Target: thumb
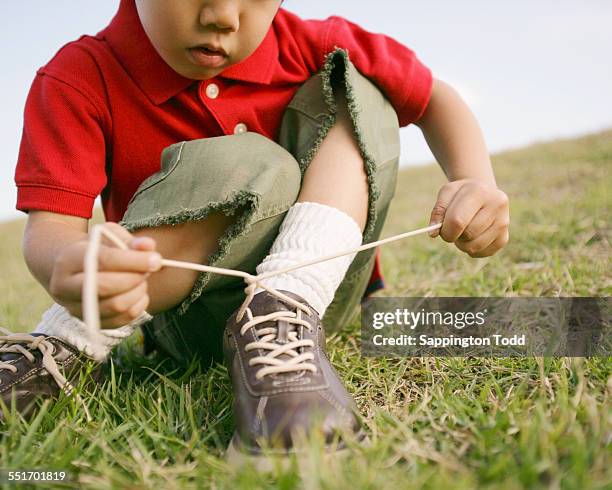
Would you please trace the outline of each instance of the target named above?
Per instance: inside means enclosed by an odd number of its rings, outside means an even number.
[[[448,183],[441,188],[438,194],[437,199],[430,216],[429,225],[440,224],[444,221],[445,213],[458,190],[460,186],[455,185],[455,183]],[[437,229],[429,233],[432,238],[439,236],[441,230]]]

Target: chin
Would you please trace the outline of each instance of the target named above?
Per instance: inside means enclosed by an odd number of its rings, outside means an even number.
[[[202,72],[202,71],[197,69],[192,69],[188,71],[186,70],[175,70],[178,74],[186,78],[194,80],[207,80],[213,78],[222,72],[226,68],[221,69]]]

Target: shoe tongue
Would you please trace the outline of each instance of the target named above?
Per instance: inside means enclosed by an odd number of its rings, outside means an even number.
[[[272,312],[273,311],[289,310],[289,306],[287,305],[277,297],[267,292],[261,292],[256,295],[249,306],[249,308],[254,316],[263,316]]]
[[[286,344],[289,340],[289,332],[294,330],[295,326],[284,320],[277,321],[277,330],[276,343],[281,344]]]

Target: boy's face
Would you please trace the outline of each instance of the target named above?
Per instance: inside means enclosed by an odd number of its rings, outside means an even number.
[[[156,50],[168,65],[181,75],[187,78],[202,80],[214,77],[230,66],[240,62],[252,54],[264,39],[281,4],[281,0],[136,0],[136,6],[141,23],[148,37]]]

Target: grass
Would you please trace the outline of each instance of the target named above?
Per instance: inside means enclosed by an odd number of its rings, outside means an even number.
[[[357,339],[359,324],[356,319],[350,327],[328,339],[331,358],[359,404],[370,434],[370,446],[352,448],[350,459],[323,462],[315,449],[300,466],[265,474],[229,467],[222,456],[232,432],[231,391],[226,370],[219,366],[204,373],[196,364],[186,371],[160,359],[139,357],[135,344],[123,348],[109,369],[109,380],[85,399],[94,420],[88,421],[77,403],[69,398],[43,406],[35,420],[26,422],[13,415],[1,426],[0,469],[47,468],[69,470],[76,484],[90,488],[281,488],[334,489],[423,488],[427,489],[520,488],[578,489],[612,488],[611,359],[513,359],[451,358],[361,359]],[[488,260],[472,260],[440,241],[421,236],[384,247],[383,266],[388,285],[385,296],[609,296],[611,288],[609,219],[612,158],[612,130],[574,140],[552,142],[497,155],[494,160],[499,183],[510,195],[512,209],[511,242],[504,252]],[[1,224],[0,258],[0,324],[25,332],[33,329],[50,300],[28,274],[19,252],[23,221]],[[384,237],[424,225],[442,176],[437,168],[403,170]]]

